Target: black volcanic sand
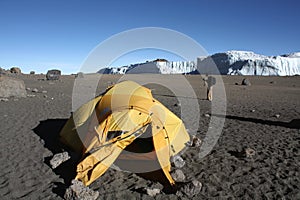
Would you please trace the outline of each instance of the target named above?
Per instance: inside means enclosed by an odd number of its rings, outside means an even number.
[[[182,156],[186,163],[182,170],[189,180],[195,178],[203,184],[201,192],[192,199],[300,199],[300,100],[300,77],[246,77],[251,81],[252,86],[240,86],[243,76],[223,76],[227,99],[227,110],[226,115],[211,114],[217,117],[226,119],[221,136],[211,152],[201,160],[198,156],[199,150],[195,148],[189,148]],[[28,95],[35,95],[35,97],[19,98],[10,98],[8,102],[0,102],[0,144],[1,148],[0,153],[0,199],[61,199],[73,176],[74,163],[70,161],[53,171],[49,165],[49,160],[54,153],[61,152],[63,147],[59,144],[56,137],[72,110],[72,90],[75,76],[64,76],[58,81],[45,81],[43,75],[19,75],[18,77],[25,81],[26,87],[37,88],[40,92],[36,93],[28,91]],[[154,183],[137,174],[110,169],[89,187],[100,192],[99,199],[179,199],[176,195],[166,191],[154,197],[147,196],[143,188],[151,187]],[[199,138],[204,139],[209,128],[210,117],[204,117],[203,114],[210,113],[211,103],[205,100],[205,90],[201,76],[186,76],[196,92],[200,108],[200,126],[196,133]],[[149,84],[148,87],[153,88],[153,95],[175,113],[180,116],[180,107],[172,92],[165,88],[154,84]],[[117,81],[120,76],[105,75],[101,79],[99,85],[99,91],[103,91],[111,83]],[[253,148],[257,153],[251,158],[247,158],[244,152],[244,148]],[[199,114],[191,112],[191,116]],[[40,93],[44,90],[48,93]],[[166,76],[158,76],[162,78]]]

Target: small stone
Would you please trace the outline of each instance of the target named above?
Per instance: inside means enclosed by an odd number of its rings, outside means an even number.
[[[279,118],[280,116],[280,114],[275,114],[274,117]]]
[[[254,149],[250,148],[246,148],[245,151],[247,159],[248,158],[252,158],[256,153]]]
[[[37,90],[39,89],[36,88],[32,89],[32,91],[33,92],[37,93],[39,91]]]
[[[174,107],[180,107],[182,105],[180,103],[176,103],[175,102]]]
[[[199,137],[193,136],[191,146],[194,147],[200,147],[202,142],[201,139],[197,138]]]
[[[46,94],[48,92],[45,90],[43,90],[42,93]]]
[[[151,188],[147,188],[146,191],[149,196],[153,197],[160,193],[160,189],[156,188],[150,189]]]
[[[176,194],[179,196],[181,196],[180,192],[181,193],[182,193],[190,198],[191,198],[196,195],[199,194],[202,188],[202,183],[197,180],[192,180],[194,181],[189,182],[186,184],[181,188],[180,189]]]
[[[40,143],[43,145],[45,145],[45,141],[43,139],[39,139]]]
[[[181,171],[183,170],[177,169],[175,171],[171,173],[172,178],[176,181],[174,182],[184,182],[185,180],[185,176],[183,172]]]
[[[203,115],[206,117],[210,117],[210,114],[206,113]]]
[[[84,186],[82,182],[77,180],[72,180],[72,184],[66,191],[64,195],[64,198],[67,200],[96,200],[98,197],[99,196],[99,192],[97,191],[95,191],[85,186]]]
[[[257,110],[253,109],[252,108],[251,112],[255,112]]]
[[[43,95],[44,99],[45,98],[49,97],[47,95]]]
[[[54,155],[53,157],[50,161],[51,166],[52,168],[53,169],[57,168],[60,164],[68,160],[69,158],[70,160],[70,157],[68,153],[69,152],[62,152],[64,153],[59,153]]]
[[[28,87],[27,86],[26,90],[29,91],[32,89]]]
[[[252,86],[251,85],[250,81],[246,78],[242,80],[242,85],[248,86]]]
[[[37,95],[31,94],[27,94],[27,97],[35,97]]]
[[[176,155],[171,158],[171,162],[173,163],[176,168],[181,168],[185,165],[185,161],[178,155]]]
[[[10,100],[7,98],[0,98],[0,101],[7,102]]]

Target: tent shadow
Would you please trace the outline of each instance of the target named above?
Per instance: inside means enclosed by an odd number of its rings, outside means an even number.
[[[212,116],[214,116],[222,118],[231,119],[241,121],[256,123],[273,126],[280,126],[285,128],[296,129],[300,129],[300,119],[292,119],[292,120],[288,122],[278,121],[267,120],[254,118],[246,117],[235,116],[229,115],[224,115],[212,114]]]
[[[32,130],[43,140],[45,141],[44,146],[48,149],[54,154],[62,152],[63,148],[63,147],[59,141],[58,138],[61,130],[67,121],[69,119],[50,119],[46,120],[40,121],[39,125]]]
[[[63,163],[58,167],[52,170],[64,180],[64,183],[58,182],[53,183],[57,187],[53,188],[53,192],[63,198],[65,192],[71,183],[71,180],[75,177],[76,173],[76,160],[72,158],[74,157],[72,152],[68,150],[68,148],[59,142],[59,134],[61,130],[67,121],[69,119],[47,119],[49,120],[40,121],[39,125],[33,129],[34,133],[38,135],[44,142],[44,146],[48,149],[54,154],[60,153],[64,151],[68,151],[69,155],[71,155],[71,159]],[[44,162],[51,168],[50,161],[52,156],[44,158]]]

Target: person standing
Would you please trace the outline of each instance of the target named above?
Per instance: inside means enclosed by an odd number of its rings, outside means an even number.
[[[212,101],[213,97],[213,87],[216,83],[216,81],[215,77],[206,75],[203,79],[204,81],[204,83],[207,89],[207,100]]]

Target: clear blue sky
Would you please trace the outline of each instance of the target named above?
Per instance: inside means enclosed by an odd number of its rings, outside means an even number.
[[[106,1],[96,1],[36,0],[0,0],[0,67],[9,68],[13,66],[19,66],[27,73],[31,70],[44,73],[51,68],[59,68],[65,73],[77,72],[80,66],[89,53],[95,47],[101,42],[113,35],[129,29],[143,27],[160,27],[172,29],[183,33],[194,39],[204,47],[209,54],[231,50],[248,50],[267,55],[276,55],[300,51],[300,2],[296,0],[275,1],[253,0],[246,1],[238,0],[196,0],[192,1],[186,0],[170,0]],[[160,57],[173,58],[166,55],[161,55],[159,51],[147,57],[147,50],[144,55],[136,58],[137,62],[147,58]]]

